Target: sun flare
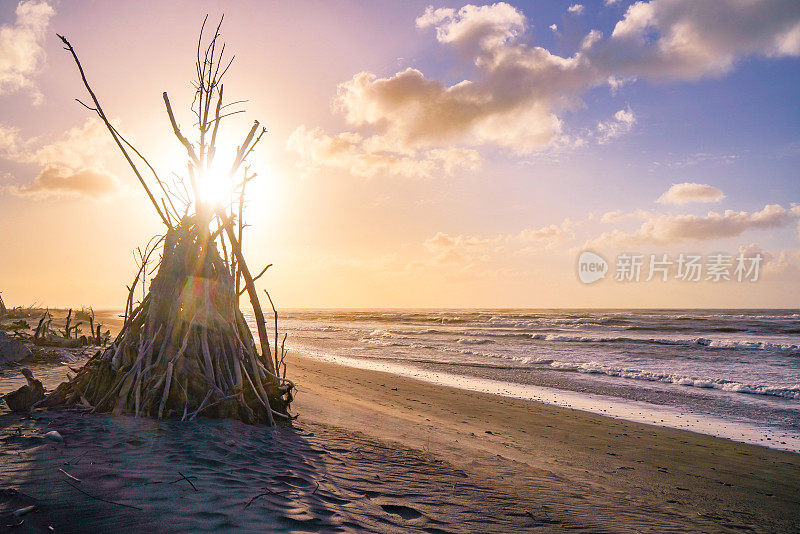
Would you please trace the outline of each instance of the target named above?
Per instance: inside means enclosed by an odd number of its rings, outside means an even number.
[[[213,166],[199,177],[197,185],[197,199],[199,203],[215,208],[226,207],[231,205],[234,187],[234,182],[226,172],[216,166]]]

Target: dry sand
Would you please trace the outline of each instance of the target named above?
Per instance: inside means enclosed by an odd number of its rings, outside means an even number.
[[[380,372],[345,368],[292,354],[288,373],[300,386],[293,409],[301,415],[292,429],[255,427],[229,421],[162,422],[104,415],[83,416],[65,413],[38,413],[26,420],[0,409],[0,514],[35,503],[37,510],[19,518],[4,517],[0,528],[25,520],[14,532],[68,531],[85,532],[242,530],[246,531],[507,532],[537,531],[622,532],[742,531],[781,532],[800,531],[800,456],[686,432],[620,421],[568,409],[433,385]],[[53,388],[67,368],[42,365],[34,370]],[[0,394],[18,385],[15,369],[0,373]],[[56,429],[65,442],[52,442],[41,436]]]

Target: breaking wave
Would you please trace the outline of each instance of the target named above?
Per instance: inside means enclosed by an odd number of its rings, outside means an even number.
[[[638,380],[655,381],[699,388],[708,388],[731,392],[782,397],[792,399],[800,399],[800,384],[790,387],[783,387],[763,385],[752,385],[724,379],[711,379],[686,376],[675,374],[651,372],[633,369],[614,369],[597,362],[575,363],[555,361],[550,361],[549,366],[555,369],[593,374],[601,374],[609,376]]]

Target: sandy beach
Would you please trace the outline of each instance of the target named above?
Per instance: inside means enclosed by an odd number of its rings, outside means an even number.
[[[112,1],[6,0],[0,2],[0,344],[0,533],[330,533],[800,533],[800,105],[800,0],[411,1],[305,2],[116,0]]]
[[[547,530],[576,528],[594,531],[748,530],[769,532],[794,531],[800,527],[800,456],[684,431],[611,419],[580,411],[434,385],[381,372],[352,369],[292,355],[293,373],[301,384],[295,407],[304,419],[319,420],[435,454],[492,487],[502,489],[516,505],[507,512],[533,515],[525,526]]]
[[[292,428],[270,428],[203,419],[188,423],[96,415],[36,412],[31,420],[3,411],[0,417],[0,481],[3,528],[25,521],[14,531],[128,531],[145,529],[158,532],[239,530],[322,531],[518,532],[522,531],[637,532],[728,531],[785,532],[800,529],[800,457],[796,455],[678,430],[621,421],[574,410],[439,386],[381,372],[353,369],[292,354],[288,371],[300,386],[292,409],[299,415]],[[42,364],[37,371],[51,389],[68,368]],[[0,377],[3,392],[17,386],[16,370],[9,368]],[[37,509],[17,519],[6,514],[32,504]],[[42,437],[52,429],[62,434],[63,443]]]

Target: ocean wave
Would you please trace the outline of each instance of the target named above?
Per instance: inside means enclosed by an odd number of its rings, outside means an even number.
[[[616,369],[594,361],[583,363],[553,361],[548,365],[555,369],[593,374],[602,374],[608,376],[639,380],[654,381],[700,388],[707,388],[739,393],[773,396],[794,399],[800,399],[800,384],[790,387],[745,384],[735,381],[719,379],[700,378],[675,374],[661,373],[632,369]]]
[[[698,328],[691,326],[641,325],[633,326],[622,327],[621,329],[629,331],[643,331],[647,332],[651,331],[662,332],[678,332],[697,331]],[[748,332],[751,329],[740,327],[732,327],[723,326],[719,327],[706,327],[702,328],[702,331],[707,332],[730,333]]]
[[[488,339],[483,339],[479,338],[477,339],[463,338],[459,338],[456,342],[460,344],[475,345],[486,344],[493,343],[493,341]]]
[[[556,342],[599,343],[635,343],[686,346],[702,346],[714,348],[767,350],[777,350],[791,352],[800,352],[800,345],[796,344],[749,340],[714,340],[702,337],[687,339],[651,338],[611,337],[577,336],[553,333],[548,334],[538,333],[530,335],[532,339]]]
[[[364,338],[359,341],[366,343],[387,347],[398,347],[402,346],[406,347],[411,345],[394,341],[386,341],[379,339],[374,339]]]
[[[387,346],[396,346],[419,347],[423,342],[425,347],[444,351],[462,351],[451,345],[486,345],[500,343],[500,338],[541,341],[554,343],[615,344],[659,345],[693,347],[700,349],[725,349],[734,351],[745,350],[772,351],[800,355],[800,344],[752,339],[716,339],[705,337],[677,338],[613,336],[584,335],[559,332],[544,332],[530,333],[509,331],[495,332],[484,330],[469,332],[448,332],[436,330],[424,332],[375,329],[357,338],[361,342]],[[440,339],[423,336],[436,335],[459,336],[454,339]]]

